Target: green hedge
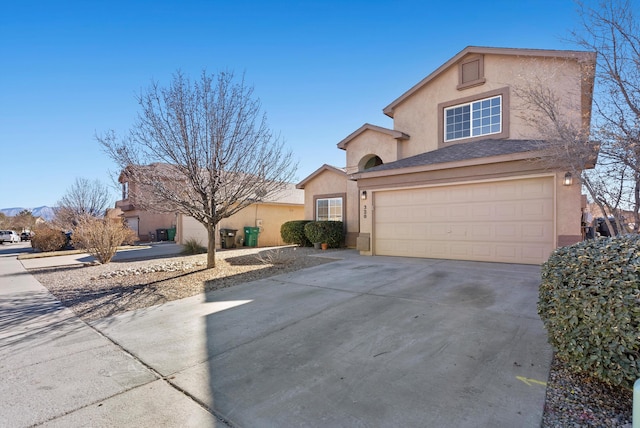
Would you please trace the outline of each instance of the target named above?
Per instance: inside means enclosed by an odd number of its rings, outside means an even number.
[[[556,348],[556,356],[574,368],[611,384],[631,388],[635,380],[640,377],[640,238],[637,234],[584,241],[574,245],[557,249],[542,266],[542,281],[539,294],[538,312],[547,330],[550,343]]]
[[[330,248],[337,248],[343,246],[344,240],[344,229],[343,222],[339,221],[310,221],[304,227],[305,234],[311,243],[327,243]]]
[[[285,243],[292,244],[296,244],[300,246],[310,246],[313,244],[307,239],[304,228],[306,224],[310,222],[310,220],[299,220],[295,221],[289,221],[282,224],[280,233],[282,238]]]

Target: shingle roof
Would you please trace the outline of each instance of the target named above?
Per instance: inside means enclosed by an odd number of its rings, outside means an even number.
[[[374,167],[366,170],[365,173],[389,170],[437,164],[504,155],[541,150],[544,143],[538,140],[497,140],[484,140],[473,142],[456,144],[443,148]]]
[[[340,168],[327,164],[323,164],[322,166],[312,173],[299,183],[295,187],[299,189],[304,189],[306,184],[320,174],[325,171],[330,171],[342,175],[346,175],[346,168]]]
[[[390,136],[395,139],[400,140],[404,140],[409,139],[409,135],[399,131],[381,127],[367,123],[366,123],[337,144],[337,147],[341,149],[346,150],[347,144],[359,135],[368,130],[385,134]]]

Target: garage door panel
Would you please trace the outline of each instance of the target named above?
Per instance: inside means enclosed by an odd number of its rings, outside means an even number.
[[[553,201],[554,193],[553,177],[425,188],[374,192],[374,254],[389,255],[538,264],[546,260],[554,245]],[[395,205],[399,200],[403,205]]]
[[[535,241],[544,241],[552,232],[552,224],[548,223],[528,223],[523,226],[522,237],[528,240]]]
[[[503,221],[512,221],[521,217],[520,206],[515,202],[508,202],[504,203],[500,203],[496,204],[495,209],[495,214],[494,221],[496,217]]]
[[[520,225],[516,224],[501,224],[495,226],[495,239],[502,242],[507,241],[516,241],[520,238],[522,231]]]
[[[518,246],[511,244],[512,245],[499,244],[495,246],[495,252],[496,258],[499,258],[503,260],[517,260],[520,252]]]
[[[423,210],[427,213],[427,217],[431,221],[440,221],[447,220],[450,216],[448,207],[435,208],[437,207],[433,207]],[[426,217],[421,217],[420,220],[422,220]]]
[[[474,241],[486,241],[492,239],[494,235],[494,229],[493,225],[487,225],[482,223],[480,224],[476,224],[470,225],[469,230],[469,240],[473,242]]]
[[[494,207],[492,204],[484,203],[476,203],[478,204],[468,205],[470,211],[469,215],[474,218],[478,220],[490,220],[494,218]]]
[[[542,217],[547,218],[551,218],[553,214],[553,204],[552,200],[533,200],[529,201],[523,201],[522,204],[522,212],[521,210],[523,220],[532,219],[537,219]]]

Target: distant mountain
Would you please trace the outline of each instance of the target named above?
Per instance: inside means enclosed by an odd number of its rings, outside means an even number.
[[[52,207],[44,206],[33,208],[26,208],[31,211],[34,217],[41,217],[47,221],[53,220],[54,216],[54,211]],[[0,209],[0,212],[4,213],[7,216],[14,216],[18,214],[25,209],[25,208],[21,207],[15,208],[4,208]]]

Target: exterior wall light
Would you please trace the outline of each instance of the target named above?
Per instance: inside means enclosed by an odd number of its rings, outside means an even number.
[[[573,181],[572,175],[570,172],[566,172],[565,177],[564,175],[563,185],[568,186],[572,185]]]
[[[365,190],[364,189],[361,193],[361,200],[366,200],[367,198],[367,191]]]

